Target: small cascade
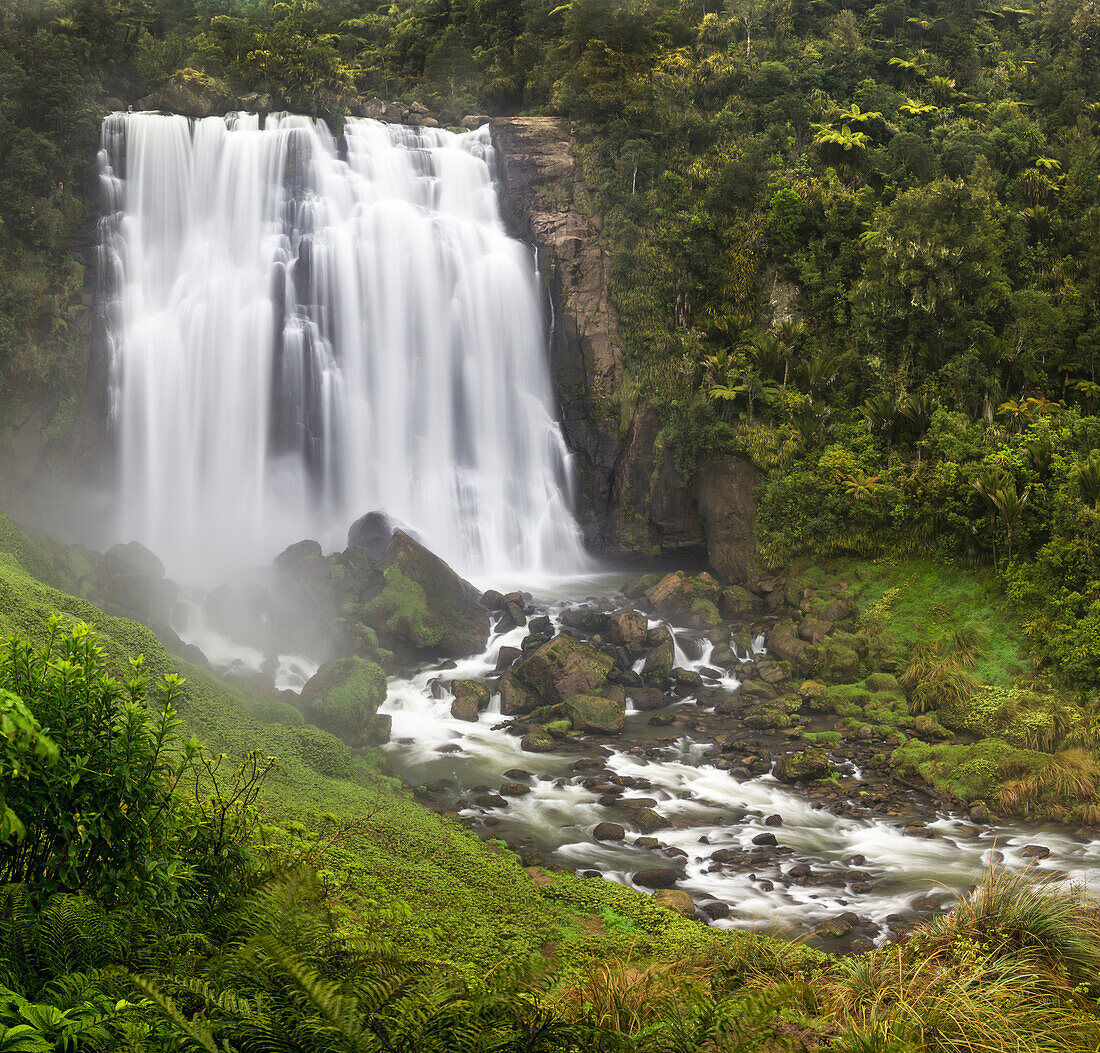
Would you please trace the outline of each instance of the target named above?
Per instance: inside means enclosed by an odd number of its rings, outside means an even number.
[[[499,216],[488,129],[462,134],[350,119],[339,142],[323,123],[302,117],[234,115],[197,121],[149,113],[118,113],[104,122],[100,167],[105,204],[100,241],[101,284],[109,346],[111,415],[118,451],[117,517],[109,540],[139,540],[162,557],[171,575],[185,581],[216,583],[241,567],[263,564],[290,543],[308,537],[342,548],[348,525],[361,514],[378,508],[414,529],[427,545],[466,575],[568,573],[584,566],[581,538],[571,512],[569,457],[553,414],[539,286],[532,251],[508,235]]]

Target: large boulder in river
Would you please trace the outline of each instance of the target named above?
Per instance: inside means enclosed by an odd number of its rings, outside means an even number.
[[[489,613],[479,602],[479,591],[453,571],[445,562],[403,531],[397,530],[376,563],[381,573],[381,588],[362,607],[362,620],[373,628],[386,646],[405,654],[460,657],[483,651],[488,638],[490,626]]]
[[[570,698],[565,704],[565,713],[575,730],[614,734],[622,732],[625,721],[625,702],[590,694],[581,694]]]
[[[536,692],[549,704],[558,705],[578,695],[596,692],[603,686],[614,665],[614,661],[591,645],[566,635],[560,634],[538,648],[514,669],[516,679]]]
[[[666,575],[646,591],[645,596],[650,605],[664,618],[678,625],[685,625],[697,628],[709,628],[717,625],[722,621],[717,605],[721,590],[715,579],[705,572],[692,576],[685,575],[683,571],[675,571]]]
[[[777,780],[784,783],[795,783],[827,778],[835,771],[825,751],[819,748],[787,754],[780,757],[776,763],[774,774]]]
[[[385,741],[388,737],[388,718],[379,718],[376,712],[386,697],[386,675],[374,662],[355,656],[347,656],[326,662],[305,685],[301,693],[301,704],[305,715],[311,723],[352,743]]]

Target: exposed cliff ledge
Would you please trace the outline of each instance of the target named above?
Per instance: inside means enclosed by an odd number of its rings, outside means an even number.
[[[555,322],[551,353],[551,367],[566,439],[575,456],[579,483],[579,513],[590,543],[601,549],[616,547],[611,531],[612,478],[620,443],[613,394],[623,372],[615,315],[608,296],[608,260],[597,220],[584,210],[588,192],[574,154],[570,123],[557,117],[493,118],[491,131],[499,159],[505,217],[514,234],[537,246],[540,268],[550,290]]]

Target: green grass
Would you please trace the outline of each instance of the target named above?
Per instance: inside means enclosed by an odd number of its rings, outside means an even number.
[[[91,604],[43,584],[33,574],[54,574],[56,561],[0,515],[0,635],[18,634],[40,643],[55,612],[67,622],[88,621],[96,626],[113,672],[125,672],[130,655],[144,654],[146,670],[154,681],[175,670],[188,680],[176,705],[185,727],[233,764],[254,748],[279,759],[260,805],[274,837],[291,841],[301,829],[341,831],[320,864],[331,873],[344,923],[349,929],[384,905],[405,918],[395,935],[405,944],[455,961],[486,967],[512,956],[528,960],[551,950],[558,964],[621,951],[664,957],[734,939],[660,908],[648,897],[614,883],[562,874],[551,885],[535,885],[511,852],[481,841],[456,822],[420,806],[387,771],[385,756],[379,749],[351,754],[342,742],[322,732],[302,727],[297,712],[249,695],[214,675],[169,656],[151,631],[130,620],[106,616]],[[285,713],[288,723],[257,720],[254,713],[270,717]]]
[[[823,588],[838,581],[846,581],[850,588],[845,598],[862,613],[882,599],[887,590],[898,590],[885,613],[884,630],[894,641],[899,653],[906,654],[917,642],[938,640],[968,626],[978,626],[987,638],[986,652],[971,672],[977,681],[1004,687],[1011,686],[1015,678],[1032,670],[1024,637],[1004,599],[992,585],[992,577],[922,559],[895,562],[833,561],[818,567],[809,567],[797,574],[800,581],[811,588]]]

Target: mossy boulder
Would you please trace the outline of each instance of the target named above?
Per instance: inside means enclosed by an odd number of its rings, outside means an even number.
[[[755,596],[742,586],[732,585],[722,590],[718,606],[723,617],[729,621],[738,621],[749,617],[753,614],[757,602]]]
[[[811,645],[799,637],[796,624],[789,619],[777,623],[767,637],[767,645],[768,653],[781,660],[790,662],[793,669],[801,673],[811,672],[811,664],[806,657]]]
[[[504,716],[519,716],[533,713],[537,709],[545,704],[540,695],[521,681],[515,669],[508,669],[501,678],[498,685],[501,698],[501,711]]]
[[[490,698],[489,689],[485,685],[473,680],[460,680],[453,683],[454,699],[451,706],[451,714],[454,718],[475,723],[478,719],[479,711],[488,705]]]
[[[786,783],[796,783],[823,779],[833,774],[834,769],[825,751],[818,748],[784,755],[777,760],[774,775],[778,781]]]
[[[565,712],[574,729],[584,731],[612,734],[622,732],[625,721],[625,705],[619,701],[592,694],[575,695],[565,702]]]
[[[647,651],[642,675],[649,681],[666,679],[671,675],[675,659],[675,648],[672,634],[666,627],[662,626],[649,631],[646,638]]]
[[[534,753],[545,753],[552,752],[556,747],[556,742],[552,735],[541,727],[535,727],[526,733],[522,738],[520,744],[522,750]]]
[[[304,714],[311,723],[348,741],[357,744],[375,716],[379,707],[386,698],[386,677],[381,668],[369,660],[354,655],[327,661],[306,684],[301,692],[301,703]]]
[[[633,610],[624,610],[615,613],[610,617],[607,628],[608,639],[613,643],[620,646],[643,643],[648,630],[648,621],[644,616]]]
[[[534,691],[549,704],[561,704],[578,695],[596,692],[603,686],[614,665],[613,660],[589,644],[560,633],[530,654],[512,671],[519,682]]]
[[[659,889],[653,892],[652,898],[654,902],[676,913],[685,918],[694,919],[696,915],[696,907],[692,898],[686,891],[675,889]]]
[[[481,605],[479,591],[458,575],[441,559],[407,534],[397,530],[378,561],[382,581],[377,593],[362,606],[362,621],[376,630],[382,643],[399,653],[428,654],[451,657],[459,657],[480,652],[486,645],[490,627],[489,611]]]
[[[721,618],[717,607],[722,588],[711,575],[705,572],[690,577],[680,570],[666,575],[645,592],[647,601],[660,615],[677,624],[685,624],[698,628],[706,628],[721,623]]]
[[[843,643],[831,639],[817,647],[818,657],[817,666],[821,674],[826,680],[838,683],[850,683],[859,679],[860,673],[860,656],[855,650]]]

